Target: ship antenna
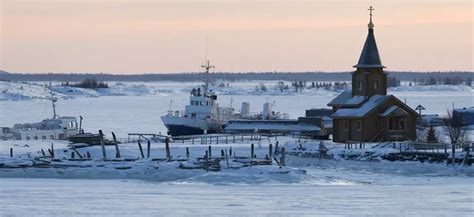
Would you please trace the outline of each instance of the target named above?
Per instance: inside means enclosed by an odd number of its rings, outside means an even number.
[[[211,61],[207,60],[206,64],[201,65],[201,67],[205,69],[205,74],[206,78],[205,83],[203,95],[206,96],[207,94],[209,83],[209,70],[213,68],[215,68],[215,66],[211,65],[210,66],[210,62]]]
[[[54,97],[54,92],[53,94],[52,85],[50,81],[49,90],[50,88],[51,99],[53,111],[53,119],[56,119],[57,117],[56,111],[56,107],[55,103],[56,101]]]

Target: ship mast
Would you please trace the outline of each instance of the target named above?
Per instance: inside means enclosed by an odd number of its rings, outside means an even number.
[[[206,75],[204,89],[203,95],[206,96],[207,96],[207,94],[209,83],[209,70],[213,68],[215,68],[215,66],[214,65],[210,65],[210,61],[208,59],[206,63],[207,64],[202,64],[201,67],[205,69],[205,77]]]
[[[51,99],[53,111],[53,119],[56,119],[57,117],[56,111],[56,107],[55,103],[56,101],[54,97],[54,93],[53,92],[51,82],[49,88],[50,89]]]

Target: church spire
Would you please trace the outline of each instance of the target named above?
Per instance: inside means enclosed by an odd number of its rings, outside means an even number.
[[[360,68],[385,68],[381,63],[381,62],[377,47],[374,34],[374,25],[372,21],[372,12],[374,9],[371,5],[368,10],[369,10],[370,22],[369,20],[368,29],[368,34],[362,51],[357,65],[353,67]]]
[[[372,21],[372,15],[373,17],[372,12],[374,10],[375,10],[371,5],[368,10],[369,10],[370,20],[369,25],[368,23],[368,28],[371,29],[375,28],[374,27],[374,25]]]

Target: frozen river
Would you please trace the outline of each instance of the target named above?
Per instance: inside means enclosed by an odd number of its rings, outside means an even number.
[[[429,166],[416,169],[378,166],[332,164],[318,167],[311,164],[293,164],[308,171],[308,178],[295,182],[270,180],[262,182],[223,180],[212,175],[204,179],[188,179],[165,182],[113,179],[108,180],[0,178],[0,216],[81,216],[85,215],[106,216],[129,215],[142,216],[187,216],[191,215],[206,216],[219,216],[223,215],[238,216],[313,216],[317,215],[348,216],[474,216],[474,178],[455,168],[438,170]],[[151,96],[112,96],[96,98],[79,98],[72,100],[59,100],[58,105],[59,115],[85,116],[84,129],[93,132],[102,129],[109,135],[110,131],[114,131],[121,137],[125,137],[128,132],[167,132],[159,119],[170,108],[170,99],[173,99],[171,109],[183,109],[188,102],[188,93],[178,92]],[[241,102],[247,101],[251,103],[251,110],[259,111],[265,101],[276,102],[276,110],[289,113],[292,118],[304,115],[304,109],[324,107],[336,94],[324,94],[322,95],[287,95],[283,96],[229,95],[219,96],[220,105],[227,106],[231,104],[238,109]],[[427,108],[426,113],[446,114],[446,108],[451,108],[453,103],[457,107],[468,107],[474,105],[472,92],[404,92],[399,91],[392,93],[413,107],[421,104]],[[50,102],[43,100],[31,100],[29,101],[0,101],[0,126],[10,126],[15,123],[39,121],[51,115]]]
[[[161,121],[160,116],[165,115],[169,109],[176,110],[183,110],[189,99],[189,93],[178,90],[174,93],[166,93],[149,96],[111,96],[95,98],[78,98],[71,100],[60,100],[57,104],[59,115],[77,116],[81,115],[85,118],[83,125],[86,131],[96,132],[102,128],[106,134],[113,130],[120,137],[124,137],[130,132],[165,133],[166,129]],[[242,102],[250,102],[250,109],[254,112],[260,112],[264,102],[275,102],[275,110],[289,114],[291,119],[305,115],[305,109],[327,107],[327,103],[338,94],[334,92],[326,92],[324,94],[302,95],[218,95],[218,101],[221,106],[233,106],[238,111]],[[451,109],[453,104],[457,107],[474,107],[474,97],[473,92],[463,91],[425,91],[421,92],[409,91],[397,91],[392,93],[404,101],[413,108],[420,104],[426,108],[423,114],[438,114],[445,115],[447,109]],[[11,126],[16,123],[22,123],[39,121],[52,115],[51,102],[44,100],[29,100],[25,101],[0,101],[0,126]],[[170,107],[170,99],[172,102]]]
[[[341,170],[326,168],[307,168],[313,178],[303,183],[226,183],[213,183],[211,179],[204,182],[195,181],[155,182],[136,180],[92,180],[70,179],[32,179],[4,178],[0,179],[0,214],[6,215],[33,216],[31,215],[60,216],[92,215],[99,216],[187,216],[191,215],[204,216],[358,216],[472,216],[474,212],[474,195],[473,178],[460,176],[402,175]]]

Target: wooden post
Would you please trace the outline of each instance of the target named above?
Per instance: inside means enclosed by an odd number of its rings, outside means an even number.
[[[285,149],[283,146],[281,149],[281,154],[280,163],[282,166],[286,166],[285,157]]]
[[[277,155],[279,154],[279,149],[278,145],[279,147],[279,142],[277,141],[275,145],[275,149],[274,154]]]
[[[227,145],[228,143],[228,136],[225,136],[225,141]]]
[[[144,155],[142,146],[140,141],[138,141],[138,145],[141,157],[142,158],[144,158]]]
[[[225,154],[224,155],[224,151],[225,150],[221,149],[221,158],[224,158]]]
[[[45,152],[42,148],[41,150],[43,158],[45,156]]]
[[[172,158],[171,157],[170,149],[169,146],[169,142],[170,138],[168,137],[166,137],[165,141],[166,157],[168,159]]]
[[[74,159],[75,157],[75,152],[71,152],[71,159]]]
[[[116,134],[115,136],[114,132],[112,132],[113,140],[114,140],[114,144],[116,152],[116,158],[121,158],[120,149],[119,151],[118,143],[116,138]]]
[[[189,159],[190,155],[189,149],[190,148],[186,147],[186,158]]]
[[[106,154],[105,145],[104,136],[102,130],[99,130],[100,139],[102,151],[102,155],[104,160],[106,159]]]
[[[78,156],[78,157],[82,159],[83,157],[79,152],[79,151],[72,146],[71,148]]]
[[[455,160],[455,143],[452,143],[452,161],[451,161],[454,166]]]
[[[219,144],[219,136],[216,136],[216,144]]]
[[[273,152],[272,148],[273,150],[273,146],[270,142],[269,146],[269,150],[268,154],[270,161],[273,157],[272,156]]]
[[[52,158],[55,158],[55,154],[54,145],[55,144],[51,143],[51,154]]]
[[[321,140],[318,146],[319,152],[319,160],[321,163],[322,157],[323,143],[323,141]]]
[[[251,159],[255,158],[254,157],[254,145],[252,142],[251,147]]]
[[[205,153],[205,164],[206,172],[210,171],[209,170],[209,154],[207,150]]]
[[[87,159],[91,159],[91,155],[89,151],[87,151],[86,154]]]
[[[225,150],[225,154],[226,164],[227,168],[229,168],[229,164],[227,150]]]
[[[403,144],[399,143],[399,148],[401,154],[402,151],[402,145]]]
[[[235,135],[233,135],[233,143],[235,143]]]
[[[194,137],[192,137],[192,144],[194,144]]]
[[[229,156],[232,156],[232,147],[231,145],[229,152]]]
[[[208,147],[208,154],[209,158],[212,158],[212,150],[210,144]]]
[[[10,158],[13,158],[13,148],[10,148]]]
[[[149,139],[147,142],[147,158],[150,158],[151,147],[151,143]]]

